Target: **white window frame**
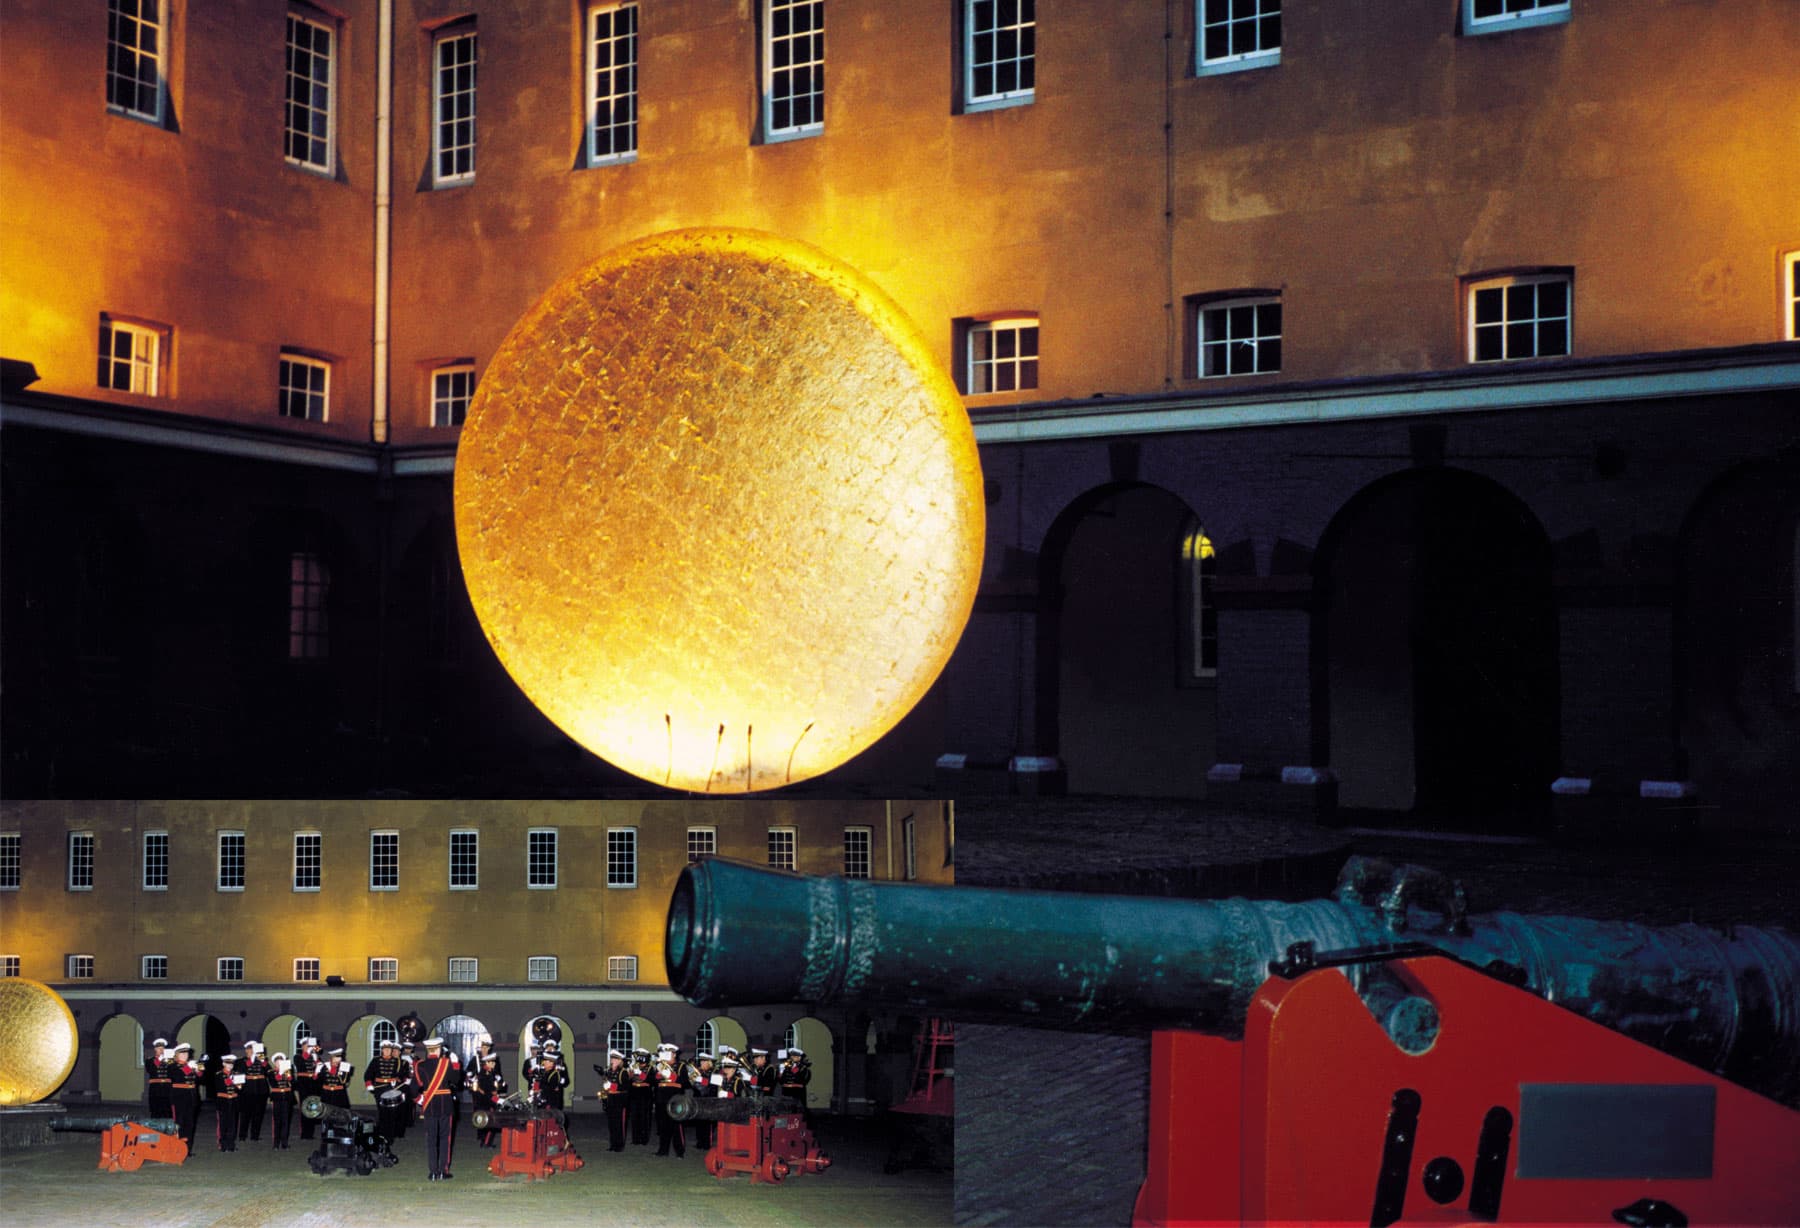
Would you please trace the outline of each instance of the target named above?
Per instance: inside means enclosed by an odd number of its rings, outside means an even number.
[[[141,890],[160,892],[168,890],[170,873],[172,868],[170,834],[166,829],[151,829],[142,832],[140,870],[141,874]],[[160,882],[152,882],[152,840],[160,837]]]
[[[236,956],[234,957],[219,957],[216,961],[216,979],[220,982],[243,982],[246,978],[245,957]]]
[[[717,1054],[716,1046],[717,1042],[716,1030],[710,1019],[703,1021],[697,1025],[695,1033],[695,1051],[697,1055],[701,1053],[710,1053]]]
[[[554,955],[534,955],[527,958],[527,982],[556,982],[559,974],[558,957]]]
[[[316,831],[295,831],[294,836],[292,889],[295,893],[315,893],[321,890],[323,873],[322,832]],[[302,883],[302,841],[311,841],[313,856],[312,868],[314,881],[310,886]]]
[[[432,134],[432,182],[434,187],[443,188],[461,186],[474,182],[476,175],[478,109],[477,86],[479,55],[478,30],[472,23],[458,23],[439,32],[433,39],[432,54],[431,118]],[[467,44],[470,76],[468,89],[454,88],[446,91],[446,54]],[[466,147],[461,144],[445,146],[446,129],[466,121],[468,125],[467,168],[444,171],[445,154],[456,155]],[[460,100],[466,95],[469,113],[445,120],[444,103]],[[458,63],[448,66],[451,73],[464,66]]]
[[[1186,644],[1184,653],[1188,679],[1212,678],[1217,676],[1217,609],[1214,591],[1216,576],[1216,548],[1201,526],[1196,525],[1183,539],[1181,547]]]
[[[767,830],[767,864],[772,868],[797,871],[798,849],[798,833],[796,827],[787,825],[772,825]],[[781,858],[785,853],[785,865]]]
[[[639,57],[640,6],[635,2],[589,5],[585,23],[584,81],[587,111],[584,123],[585,165],[592,167],[635,161],[638,153]],[[599,64],[600,19],[621,17],[630,12],[630,31],[620,34],[615,20],[606,38],[610,62],[603,70]],[[622,103],[627,106],[629,117],[622,124],[611,120],[611,110]],[[628,71],[629,90],[619,91],[612,74]],[[601,71],[608,73],[611,90],[603,95],[598,91]],[[603,102],[608,106],[609,122],[602,127],[596,115]],[[629,62],[621,64],[617,56],[621,47],[628,48]],[[606,143],[612,148],[601,150],[603,133],[610,138]],[[615,135],[622,130],[623,145]]]
[[[329,176],[335,172],[337,118],[339,98],[338,82],[342,40],[339,24],[313,9],[290,6],[286,14],[288,25],[284,33],[284,112],[282,119],[283,155],[288,164],[313,173]],[[302,157],[294,155],[293,142],[297,130],[290,125],[287,110],[295,104],[295,76],[286,68],[285,61],[293,55],[293,23],[299,23],[324,32],[329,40],[326,56],[325,88],[326,92],[322,161],[313,161],[311,144],[319,138],[314,135],[309,124],[304,136],[308,144],[307,155]],[[306,78],[310,91],[317,84],[310,74]],[[317,110],[308,98],[306,105],[309,115]],[[307,54],[316,56],[316,52],[309,48]]]
[[[1030,63],[1033,84],[1008,90],[993,89],[986,93],[979,93],[976,82],[976,43],[980,33],[976,28],[976,7],[985,0],[963,0],[960,12],[961,39],[960,56],[962,67],[961,94],[962,110],[967,113],[1030,104],[1035,100],[1036,30],[1035,6],[1029,21],[1019,21],[1004,28],[1022,32],[1029,28],[1033,46],[1029,56],[1014,56],[1012,62],[1019,65]],[[997,6],[992,34],[1001,31]],[[985,63],[996,68],[1002,62],[997,56]]]
[[[95,885],[97,864],[97,838],[92,830],[72,830],[67,833],[65,844],[65,883],[69,891],[92,891]]]
[[[1263,357],[1265,344],[1272,341],[1280,348],[1284,340],[1285,312],[1281,316],[1278,330],[1270,335],[1261,332],[1262,308],[1273,307],[1281,313],[1283,299],[1277,294],[1203,299],[1197,302],[1194,320],[1195,374],[1199,379],[1224,379],[1280,373],[1285,355],[1278,347],[1274,364],[1265,366]],[[1236,345],[1249,345],[1252,354],[1250,370],[1228,370],[1211,373],[1207,371],[1209,346],[1221,348],[1229,368]],[[1247,308],[1252,309],[1253,328],[1250,336],[1241,338],[1230,335],[1232,312]],[[1209,316],[1225,322],[1227,333],[1223,338],[1208,339]]]
[[[480,859],[479,829],[451,829],[448,839],[446,877],[448,889],[454,891],[470,891],[479,889]],[[470,836],[473,849],[473,882],[459,884],[456,880],[456,843],[459,836]]]
[[[691,865],[703,856],[716,854],[718,849],[717,828],[712,826],[690,826],[687,830],[687,845],[688,861]]]
[[[14,954],[0,954],[0,978],[16,978],[22,976],[22,961],[21,956]]]
[[[294,957],[293,962],[293,973],[292,978],[295,983],[322,983],[322,965],[320,957]]]
[[[638,829],[634,827],[609,827],[606,834],[607,844],[606,886],[610,889],[635,889],[638,885]]]
[[[479,983],[479,957],[452,956],[447,959],[447,983]],[[460,971],[467,975],[459,975]]]
[[[219,830],[216,835],[215,848],[216,890],[222,892],[244,892],[247,881],[247,834],[241,830]],[[235,838],[240,853],[238,869],[240,882],[228,884],[226,880],[225,850],[229,838]]]
[[[167,0],[159,0],[158,15],[147,20],[142,15],[142,3],[136,16],[115,12],[116,0],[108,0],[108,62],[105,91],[108,111],[161,126],[166,112],[167,88],[168,23]],[[112,79],[133,80],[136,91],[142,88],[142,65],[146,62],[152,65],[155,80],[153,108],[148,111],[113,100]],[[141,48],[142,38],[127,43],[113,38],[114,20],[120,23],[131,22],[138,28],[154,30],[155,51],[146,52]],[[130,56],[137,71],[129,75],[112,71],[115,55]]]
[[[967,396],[1009,395],[1036,390],[1040,383],[1041,351],[1041,328],[1039,316],[1022,314],[968,321],[963,341],[962,369]],[[987,358],[977,360],[978,336],[994,337],[1009,332],[1014,334],[1012,355],[1003,358],[998,355],[999,342],[989,341]],[[1003,368],[1011,370],[1013,387],[999,388],[995,373]],[[1027,356],[1023,351],[1026,329],[1031,331],[1032,352]],[[1028,363],[1030,383],[1024,383]]]
[[[159,326],[119,318],[103,312],[100,318],[98,384],[103,390],[155,397],[162,394],[165,340],[168,330]],[[119,337],[130,337],[129,353],[122,356],[116,352]],[[125,386],[121,387],[115,381],[121,370],[126,374]]]
[[[1504,12],[1483,16],[1477,15],[1478,7],[1484,6],[1490,0],[1462,0],[1461,13],[1463,33],[1467,35],[1485,35],[1543,26],[1565,24],[1571,19],[1572,0],[1536,0],[1531,9],[1512,13]],[[1504,6],[1517,0],[1492,0]]]
[[[473,362],[457,362],[434,367],[430,373],[431,405],[431,426],[435,429],[448,429],[462,426],[476,387],[476,368]]]
[[[384,1042],[392,1043],[398,1050],[400,1039],[397,1025],[391,1020],[383,1018],[376,1021],[371,1027],[369,1052],[364,1062],[372,1062],[378,1057]]]
[[[1573,355],[1574,277],[1570,270],[1539,273],[1490,275],[1466,279],[1464,299],[1466,361],[1484,366],[1499,365],[1523,361],[1565,359]],[[1505,289],[1521,285],[1539,285],[1559,283],[1565,287],[1565,313],[1562,317],[1532,315],[1533,323],[1547,319],[1561,319],[1564,323],[1564,350],[1558,354],[1543,354],[1536,340],[1537,334],[1534,328],[1533,353],[1516,355],[1507,352],[1509,327],[1525,321],[1511,319],[1507,314]],[[1491,289],[1502,289],[1502,316],[1498,326],[1502,342],[1502,355],[1496,358],[1481,359],[1477,357],[1478,338],[1476,304],[1478,292]]]
[[[368,876],[369,890],[373,892],[397,892],[400,888],[400,832],[396,829],[379,829],[370,831]],[[390,836],[392,841],[392,883],[377,884],[377,854],[378,842]]]
[[[916,833],[916,820],[909,815],[902,822],[903,849],[903,871],[906,882],[918,879]]]
[[[1195,0],[1195,76],[1217,75],[1274,66],[1280,63],[1282,30],[1274,47],[1208,57],[1206,49],[1208,31],[1219,25],[1234,26],[1248,23],[1256,28],[1257,40],[1260,45],[1262,28],[1260,23],[1272,17],[1278,22],[1283,21],[1282,0],[1226,0],[1230,16],[1223,22],[1208,22],[1207,12],[1214,0]],[[1234,32],[1228,29],[1226,38],[1231,39]]]
[[[1784,314],[1783,339],[1793,340],[1800,339],[1800,250],[1786,253],[1783,260],[1783,272],[1782,299]]]
[[[633,1020],[628,1017],[615,1021],[607,1032],[609,1048],[616,1049],[630,1057],[637,1046],[638,1033],[637,1026]]]
[[[843,876],[847,878],[868,879],[872,877],[873,863],[873,829],[869,826],[846,826],[844,830],[844,843]],[[861,873],[855,873],[855,860],[859,856],[861,861]],[[861,845],[860,850],[854,847],[859,836]]]
[[[557,828],[530,828],[527,834],[527,888],[533,890],[557,890],[559,877],[559,841]],[[533,882],[532,850],[534,838],[545,835],[549,836],[549,882]]]
[[[95,980],[95,956],[90,953],[71,953],[65,957],[65,980]]]
[[[0,832],[0,891],[16,891],[21,889],[22,877],[22,835],[19,831]]]
[[[824,129],[823,109],[825,104],[824,75],[825,0],[761,0],[762,23],[761,58],[762,63],[761,126],[763,140],[768,144],[819,135]],[[793,100],[800,96],[791,92],[780,97],[790,105],[790,123],[778,127],[774,116],[777,104],[776,77],[778,72],[789,73],[800,67],[810,67],[817,88],[807,91],[808,102],[816,93],[818,116],[803,123],[791,123]],[[790,14],[797,9],[817,14],[819,26],[798,34],[791,32],[778,36],[774,30],[777,11]],[[778,69],[775,63],[778,44],[786,44],[790,57],[794,46],[802,39],[809,40],[815,36],[821,41],[817,58],[799,62],[792,60]]]
[[[623,956],[609,956],[607,964],[607,980],[610,982],[638,980],[638,958],[635,954]]]
[[[397,957],[369,957],[367,963],[367,982],[372,983],[390,984],[399,982],[399,961]]]
[[[331,570],[323,556],[315,551],[295,551],[290,553],[288,563],[288,660],[297,662],[326,660],[330,654],[330,604]]]
[[[278,372],[278,416],[289,420],[325,423],[331,421],[331,390],[332,362],[296,350],[284,349],[279,353]],[[323,373],[316,390],[310,377],[305,388],[293,382],[292,377],[296,370]],[[303,397],[304,402],[299,413],[291,412],[290,404],[295,396]],[[312,412],[316,401],[318,415]]]
[[[140,957],[140,980],[167,980],[169,970],[167,954],[147,954]],[[160,960],[160,964],[152,963]]]

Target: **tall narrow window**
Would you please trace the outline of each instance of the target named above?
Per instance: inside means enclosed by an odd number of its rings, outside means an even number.
[[[844,856],[843,871],[844,877],[866,879],[871,876],[871,852],[872,830],[868,827],[849,827],[844,829]]]
[[[1272,65],[1279,61],[1281,42],[1281,0],[1200,0],[1199,11],[1196,73],[1204,75]]]
[[[1282,306],[1279,296],[1254,296],[1238,298],[1198,300],[1198,375],[1203,378],[1279,372],[1282,362]]]
[[[21,885],[21,833],[17,832],[0,833],[0,890],[18,890]]]
[[[1033,389],[1038,386],[1039,344],[1039,325],[1035,316],[968,322],[966,336],[965,389],[970,396]]]
[[[164,330],[147,325],[119,320],[103,314],[100,320],[98,373],[98,387],[153,396],[160,394]]]
[[[1216,572],[1216,554],[1213,544],[1197,524],[1184,535],[1181,550],[1181,584],[1186,626],[1180,653],[1184,681],[1215,676],[1217,671],[1217,613],[1213,595],[1213,585]]]
[[[322,835],[315,832],[301,832],[294,835],[294,881],[293,886],[295,891],[317,891],[321,888],[322,865]]]
[[[140,979],[149,980],[166,980],[168,976],[168,955],[142,955],[140,966]]]
[[[399,833],[395,831],[377,831],[371,833],[369,879],[370,891],[388,891],[397,890],[399,886]]]
[[[283,351],[280,356],[278,372],[278,414],[303,421],[329,421],[330,363],[291,351]]]
[[[903,865],[905,880],[917,880],[917,857],[915,820],[909,815],[902,823],[903,849]]]
[[[587,161],[590,166],[633,159],[638,149],[638,9],[637,3],[596,6],[589,11],[589,25],[587,78],[589,85],[587,136]]]
[[[770,867],[792,871],[796,869],[797,830],[792,827],[769,827],[767,835],[767,863]]]
[[[143,838],[143,868],[142,888],[148,891],[166,890],[169,885],[170,853],[169,832],[159,831],[145,831]]]
[[[703,1053],[716,1053],[716,1029],[710,1020],[700,1022],[696,1030],[695,1039],[695,1051],[697,1055]]]
[[[449,887],[453,890],[473,890],[479,887],[479,836],[476,830],[452,830],[449,835]]]
[[[220,831],[218,835],[218,855],[217,886],[220,891],[243,891],[246,883],[246,856],[245,833],[241,831]]]
[[[477,35],[474,29],[463,26],[439,35],[434,44],[433,102],[434,106],[433,141],[434,181],[439,187],[471,182],[475,174]]]
[[[448,667],[460,664],[463,658],[463,639],[460,615],[464,598],[460,568],[454,556],[448,552],[440,552],[432,558],[429,568],[425,627],[425,659],[435,665]]]
[[[96,839],[93,832],[73,831],[67,834],[67,888],[73,891],[93,890],[95,877],[95,851]]]
[[[557,829],[531,829],[528,834],[527,866],[529,888],[550,889],[557,887]]]
[[[637,886],[637,828],[609,828],[607,832],[607,887],[630,888]]]
[[[315,660],[329,656],[329,633],[328,602],[330,583],[330,571],[316,553],[297,552],[290,555],[289,572],[288,656],[290,660]]]
[[[378,1056],[384,1043],[390,1043],[398,1046],[400,1038],[397,1026],[393,1021],[385,1019],[375,1021],[370,1034],[370,1050],[364,1061],[372,1061]]]
[[[459,363],[437,368],[432,373],[432,426],[437,427],[454,427],[463,425],[475,387],[475,366],[471,363]]]
[[[688,827],[687,832],[687,840],[688,862],[693,863],[705,856],[715,854],[717,850],[717,833],[715,827]]]
[[[1784,259],[1783,293],[1785,324],[1785,339],[1800,339],[1800,252],[1789,252]]]
[[[109,109],[160,124],[164,114],[164,17],[162,0],[108,0],[106,98]]]
[[[1468,282],[1469,357],[1474,362],[1508,361],[1568,355],[1572,342],[1572,276],[1563,273],[1488,278]]]
[[[637,1026],[631,1019],[627,1018],[616,1021],[608,1030],[608,1046],[630,1056],[637,1046]]]
[[[763,129],[765,139],[773,141],[814,134],[823,130],[825,0],[764,0],[763,17],[764,42]]]
[[[286,50],[286,90],[284,128],[285,156],[290,163],[326,173],[333,171],[335,69],[335,28],[321,19],[290,11],[287,15]]]
[[[398,960],[394,957],[371,957],[368,961],[368,981],[375,983],[389,983],[398,981]]]
[[[66,957],[66,975],[68,979],[93,979],[95,975],[95,957],[91,954],[71,954]]]
[[[245,978],[245,962],[243,957],[221,957],[216,960],[217,980],[224,982],[242,982]]]
[[[964,0],[962,53],[963,67],[963,100],[965,109],[980,109],[1031,102],[1035,88],[1035,0]]]
[[[1463,31],[1469,34],[1488,34],[1542,25],[1566,23],[1570,18],[1571,0],[1463,0]]]

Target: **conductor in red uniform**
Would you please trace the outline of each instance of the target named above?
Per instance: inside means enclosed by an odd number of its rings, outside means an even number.
[[[424,1041],[426,1056],[415,1065],[412,1091],[419,1106],[421,1123],[424,1128],[430,1181],[451,1179],[450,1164],[456,1100],[463,1088],[464,1078],[461,1068],[444,1054],[442,1037],[432,1036]]]

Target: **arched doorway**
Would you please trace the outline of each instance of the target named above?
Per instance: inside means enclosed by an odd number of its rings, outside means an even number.
[[[444,1017],[431,1026],[426,1035],[442,1037],[446,1051],[456,1053],[466,1072],[473,1072],[479,1068],[475,1059],[479,1049],[479,1039],[484,1034],[491,1034],[485,1025],[476,1017],[460,1014]]]
[[[709,1050],[717,1054],[721,1046],[729,1045],[742,1054],[749,1048],[747,1034],[742,1026],[728,1016],[711,1017],[702,1024],[696,1035],[694,1052]]]
[[[1497,483],[1452,469],[1420,469],[1382,479],[1349,500],[1326,531],[1317,555],[1314,691],[1328,740],[1328,760],[1339,779],[1339,806],[1348,811],[1409,811],[1413,820],[1449,828],[1521,829],[1539,825],[1547,815],[1548,787],[1558,771],[1560,706],[1556,615],[1547,537],[1529,509]]]
[[[276,1053],[281,1053],[292,1059],[297,1053],[299,1037],[309,1034],[305,1020],[294,1014],[283,1014],[274,1018],[263,1030],[262,1041],[266,1048],[266,1056],[271,1057]]]
[[[539,1027],[540,1021],[545,1021],[555,1030],[546,1032],[548,1037],[557,1041],[571,1082],[565,1093],[566,1103],[573,1103],[578,1096],[577,1059],[575,1051],[575,1035],[566,1022],[557,1016],[539,1015],[527,1021],[520,1031],[520,1047],[514,1087],[525,1087],[524,1070],[534,1044],[538,1042],[538,1032],[547,1030]]]
[[[142,1101],[145,1094],[145,1035],[141,1024],[130,1014],[117,1014],[103,1022],[99,1031],[98,1088],[100,1099],[105,1102],[134,1103]]]
[[[1210,667],[1195,651],[1203,590],[1192,582],[1195,568],[1211,562],[1211,551],[1194,513],[1182,499],[1159,487],[1132,484],[1104,487],[1079,498],[1065,510],[1047,535],[1043,552],[1043,618],[1039,642],[1039,743],[1054,750],[1065,768],[1068,792],[1163,796],[1201,796],[1206,790],[1206,771],[1214,760],[1216,705]]]
[[[231,1050],[229,1031],[222,1021],[209,1014],[199,1014],[188,1017],[176,1031],[175,1044],[187,1043],[192,1047],[192,1059],[202,1067],[201,1095],[207,1098],[211,1096],[215,1075],[220,1071],[222,1054]]]
[[[364,1086],[363,1077],[382,1040],[391,1039],[398,1042],[399,1036],[396,1024],[384,1016],[371,1014],[358,1017],[347,1030],[344,1048],[344,1060],[352,1066],[352,1077],[349,1082],[348,1097],[352,1106],[374,1106],[374,1098]]]
[[[616,1048],[629,1055],[636,1047],[653,1051],[662,1041],[662,1034],[654,1023],[642,1016],[628,1016],[615,1021],[610,1027],[608,1033],[608,1048]]]
[[[804,1017],[791,1022],[784,1036],[782,1048],[798,1045],[812,1063],[812,1077],[807,1086],[807,1108],[829,1110],[832,1106],[836,1084],[835,1046],[832,1032],[822,1021],[811,1017]]]

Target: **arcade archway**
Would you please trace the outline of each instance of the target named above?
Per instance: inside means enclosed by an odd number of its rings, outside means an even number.
[[[135,1103],[143,1100],[145,1092],[145,1035],[141,1024],[130,1014],[117,1014],[105,1020],[100,1027],[98,1041],[98,1091],[102,1102]]]
[[[821,1021],[812,1017],[803,1017],[791,1023],[784,1036],[783,1048],[798,1044],[812,1064],[812,1076],[807,1085],[807,1108],[829,1110],[833,1102],[836,1079],[836,1059],[834,1039],[830,1028]]]

